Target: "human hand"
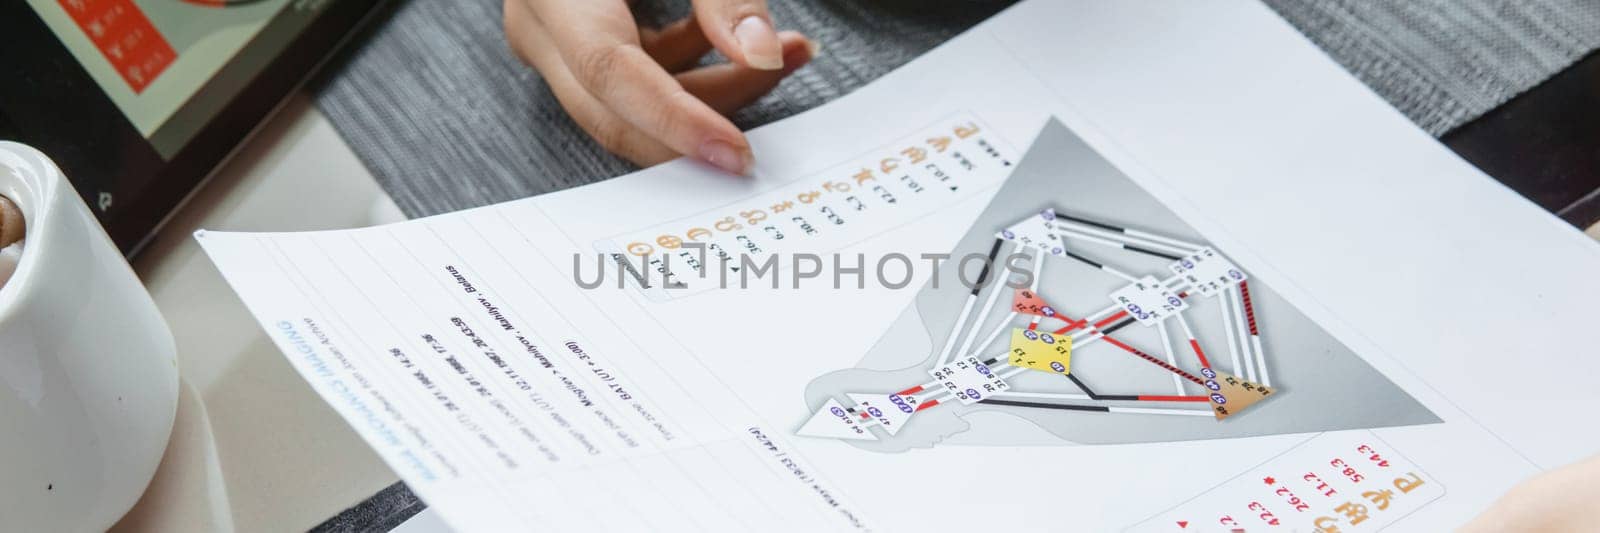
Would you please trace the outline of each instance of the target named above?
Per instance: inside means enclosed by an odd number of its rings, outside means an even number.
[[[1458,531],[1465,533],[1514,531],[1547,531],[1551,532],[1592,530],[1593,516],[1589,513],[1600,499],[1600,456],[1594,456],[1583,461],[1539,474],[1511,489],[1482,514]]]
[[[578,124],[607,149],[643,166],[689,154],[737,175],[747,172],[754,159],[744,134],[724,116],[756,100],[813,57],[815,45],[799,33],[773,30],[764,0],[694,0],[692,15],[657,31],[638,28],[625,0],[504,0],[504,24],[508,42],[522,60],[539,71],[562,105]],[[700,59],[714,47],[732,62],[697,68]]]

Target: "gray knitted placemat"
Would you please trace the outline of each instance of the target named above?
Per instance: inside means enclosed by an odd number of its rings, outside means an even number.
[[[632,166],[600,150],[568,119],[540,80],[508,51],[501,29],[501,0],[415,0],[401,4],[318,88],[317,103],[407,216],[422,216],[499,202],[579,185],[634,170]],[[1600,1],[1585,0],[1267,0],[1274,9],[1426,131],[1438,135],[1477,116],[1543,80],[1600,45]],[[754,127],[824,103],[880,76],[1009,4],[998,0],[769,0],[780,27],[801,29],[824,44],[824,53],[769,96],[734,117],[741,127]],[[657,11],[681,14],[685,0],[672,0]]]
[[[507,50],[501,30],[501,0],[417,0],[402,3],[343,61],[317,83],[317,104],[407,216],[418,217],[505,201],[593,182],[633,170],[633,166],[602,151],[564,114],[548,89]],[[1336,60],[1426,131],[1439,136],[1525,91],[1600,46],[1600,2],[1590,0],[1264,0],[1271,7]],[[736,124],[748,128],[780,119],[831,100],[873,80],[1010,4],[1007,0],[768,0],[779,27],[801,30],[824,44],[822,55],[780,85],[774,93],[734,116]],[[399,484],[323,525],[323,529],[341,531],[384,530],[423,507]],[[640,18],[658,21],[686,12],[686,0],[645,2],[651,11]]]

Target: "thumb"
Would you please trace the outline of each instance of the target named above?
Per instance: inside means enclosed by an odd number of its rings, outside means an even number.
[[[784,66],[782,46],[770,18],[765,0],[695,0],[693,4],[695,16],[711,43],[724,55],[737,64],[757,70],[778,70]]]

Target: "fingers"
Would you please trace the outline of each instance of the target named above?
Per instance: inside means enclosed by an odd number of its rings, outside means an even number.
[[[566,68],[555,69],[545,78],[563,107],[580,127],[606,149],[640,166],[649,166],[676,158],[682,154],[647,134],[609,109],[606,105],[589,95]]]
[[[730,114],[752,103],[775,88],[784,78],[811,60],[816,52],[814,44],[797,32],[780,32],[779,37],[783,52],[784,67],[780,70],[758,70],[731,63],[726,63],[704,67],[680,73],[676,76],[686,90],[698,97],[720,113]]]
[[[609,150],[645,167],[688,153],[732,172],[743,173],[753,161],[745,137],[720,113],[732,113],[773,89],[781,79],[811,60],[816,51],[813,44],[797,32],[772,33],[781,69],[765,70],[738,63],[693,68],[712,45],[715,32],[704,31],[702,18],[696,15],[657,31],[638,31],[622,0],[597,0],[575,3],[558,0],[505,0],[505,24],[509,43],[521,58],[541,72],[552,91],[577,124]]]
[[[1458,530],[1467,533],[1511,531],[1580,531],[1591,523],[1589,508],[1600,494],[1600,485],[1593,481],[1600,477],[1600,456],[1594,456],[1578,463],[1548,471],[1518,484],[1490,506],[1486,511]]]
[[[646,30],[641,32],[642,45],[646,52],[669,72],[679,72],[695,67],[703,56],[711,50],[712,46],[699,25],[697,19],[691,16],[678,21],[659,30]]]
[[[647,166],[678,157],[678,153],[645,134],[607,108],[604,104],[588,94],[564,63],[558,51],[541,25],[522,0],[506,0],[505,5],[505,23],[508,40],[521,59],[539,71],[563,107],[581,128],[609,151],[642,166]]]
[[[532,6],[572,75],[587,93],[607,106],[612,112],[677,153],[696,156],[714,165],[734,173],[744,173],[754,161],[747,140],[731,122],[688,92],[641,48],[636,28],[624,3],[619,0],[587,0],[580,2],[561,0],[530,0]]]
[[[713,45],[732,61],[748,68],[763,70],[778,70],[784,67],[783,47],[771,22],[765,0],[694,0],[693,4],[695,16]]]

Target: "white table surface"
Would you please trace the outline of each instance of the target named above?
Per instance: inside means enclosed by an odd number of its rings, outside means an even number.
[[[134,265],[170,325],[177,343],[183,386],[174,434],[153,483],[138,504],[114,529],[129,531],[272,531],[306,530],[399,480],[290,367],[190,236],[196,229],[285,231],[359,227],[404,218],[306,95],[297,95],[161,230],[155,243],[137,258]]]

